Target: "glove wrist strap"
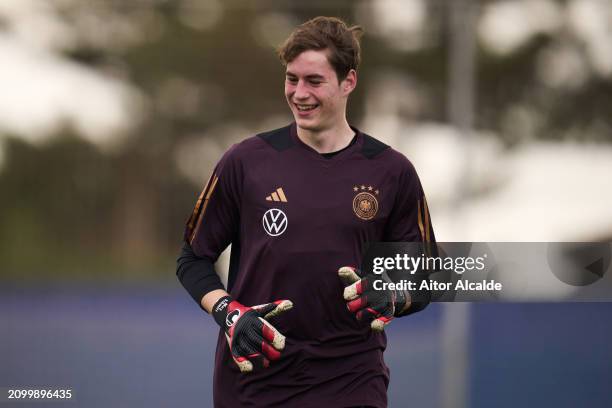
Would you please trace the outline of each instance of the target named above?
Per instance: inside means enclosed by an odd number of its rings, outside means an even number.
[[[211,311],[215,321],[221,328],[226,329],[227,327],[226,320],[230,303],[233,301],[232,297],[228,295],[221,298],[215,303]]]

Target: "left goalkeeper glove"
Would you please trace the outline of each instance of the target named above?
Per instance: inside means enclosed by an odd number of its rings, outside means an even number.
[[[281,356],[281,352],[285,346],[285,337],[267,321],[294,306],[288,299],[251,307],[245,306],[234,300],[228,295],[218,300],[213,307],[212,313],[215,320],[225,332],[231,355],[241,372],[250,372],[257,368],[267,368],[272,360],[278,360]]]
[[[355,313],[357,319],[360,320],[366,319],[371,321],[371,326],[372,330],[379,332],[383,331],[385,326],[396,316],[400,314],[406,305],[408,300],[405,292],[398,290],[377,290],[373,288],[374,281],[379,280],[385,282],[391,282],[383,276],[371,273],[362,278],[358,269],[348,266],[339,268],[338,273],[345,287],[343,296],[347,304],[348,311]]]

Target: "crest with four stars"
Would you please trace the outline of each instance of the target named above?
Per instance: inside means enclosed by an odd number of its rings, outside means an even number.
[[[356,194],[353,200],[353,209],[356,216],[363,220],[371,220],[377,213],[379,205],[376,197],[379,193],[379,190],[375,189],[371,186],[362,185],[360,186],[354,186],[353,190]]]

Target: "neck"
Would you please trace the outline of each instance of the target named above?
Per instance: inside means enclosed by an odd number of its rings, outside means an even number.
[[[336,126],[321,131],[305,129],[297,126],[297,135],[301,141],[319,153],[330,153],[340,150],[349,145],[355,133],[350,127],[345,119]]]

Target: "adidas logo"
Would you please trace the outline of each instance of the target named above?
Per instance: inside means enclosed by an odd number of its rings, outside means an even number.
[[[266,201],[282,202],[286,202],[288,201],[284,193],[283,189],[279,187],[271,195],[266,197]]]

